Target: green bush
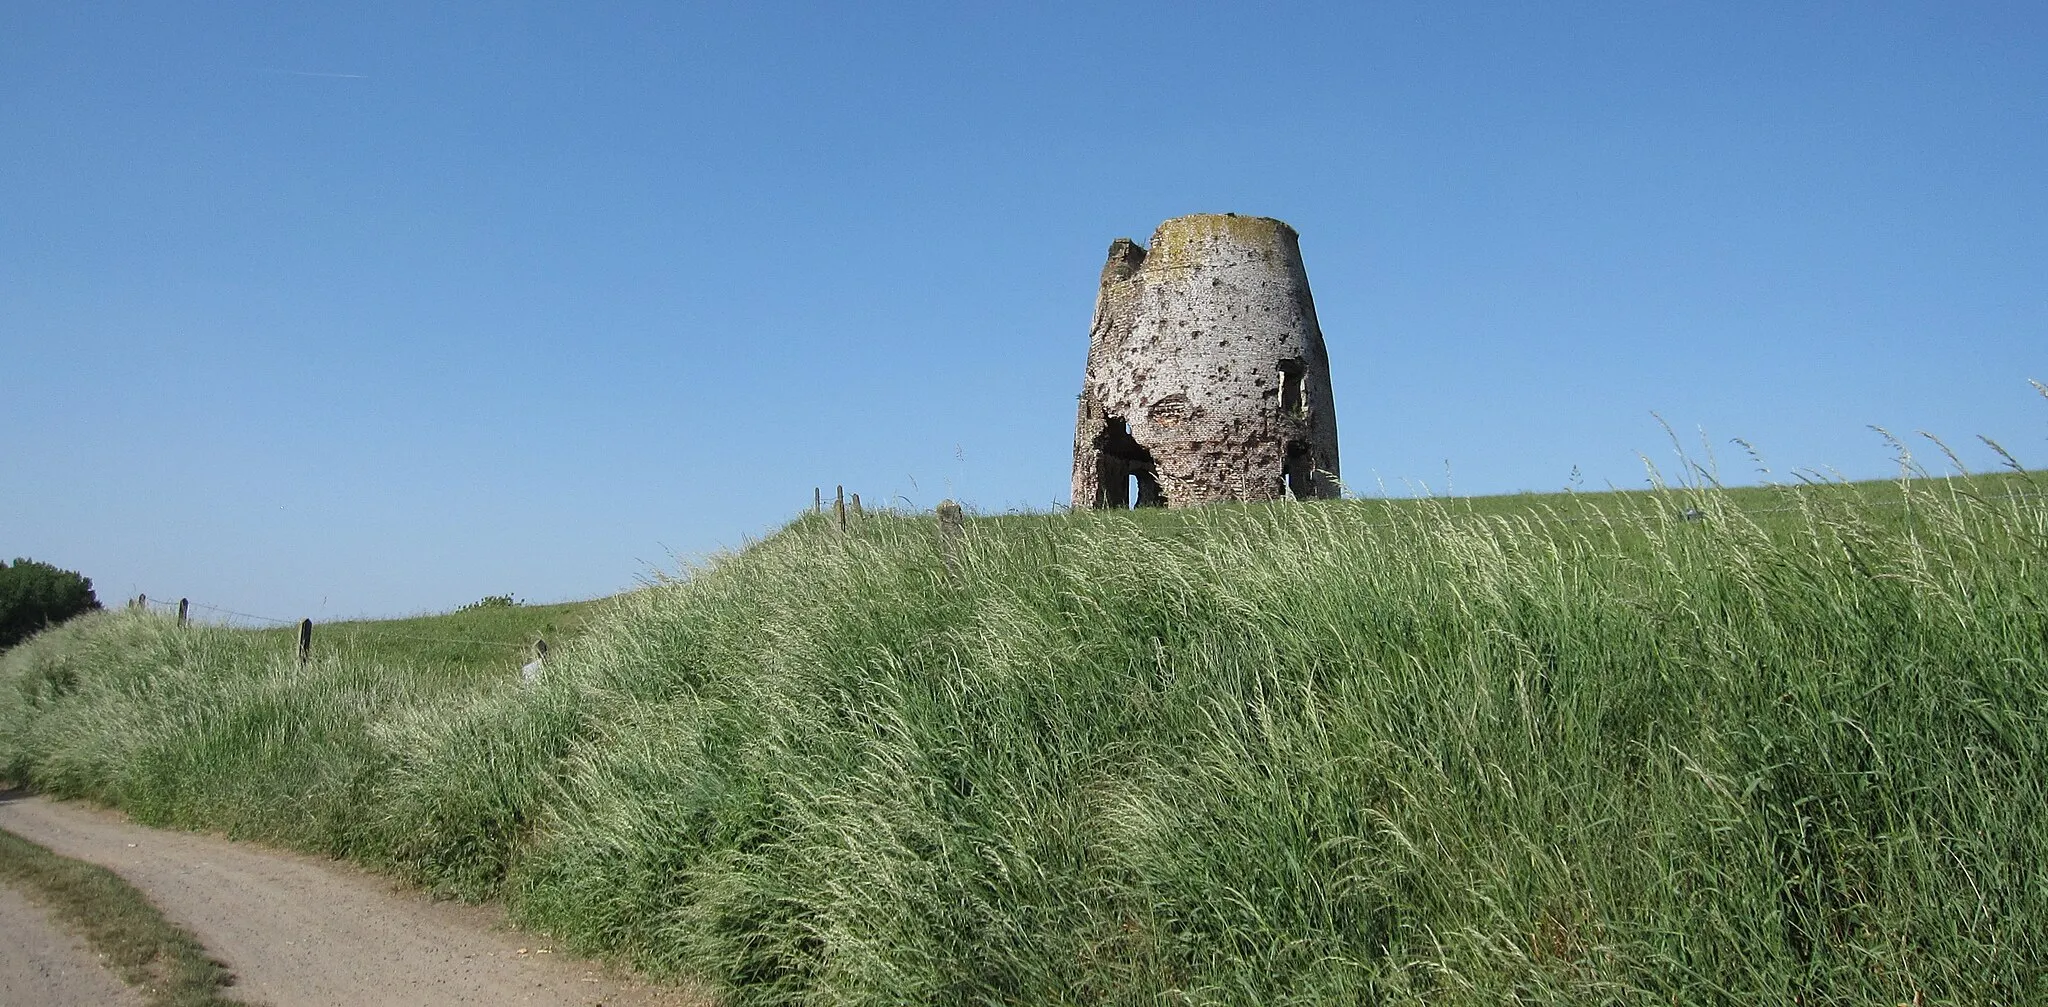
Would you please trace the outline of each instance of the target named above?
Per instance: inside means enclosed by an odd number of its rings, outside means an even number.
[[[91,580],[77,573],[34,560],[18,558],[10,565],[0,561],[0,649],[11,647],[37,632],[78,615],[101,607],[93,591]]]

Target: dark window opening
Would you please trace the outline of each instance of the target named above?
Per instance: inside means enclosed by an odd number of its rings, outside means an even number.
[[[1166,505],[1166,498],[1156,476],[1156,463],[1150,452],[1136,441],[1130,432],[1128,423],[1123,417],[1108,417],[1102,430],[1094,439],[1098,475],[1096,507],[1126,509],[1137,507]]]
[[[1282,486],[1285,496],[1299,500],[1315,499],[1318,495],[1316,473],[1312,455],[1307,445],[1302,442],[1296,441],[1287,443],[1282,475]]]
[[[1305,413],[1306,405],[1304,392],[1306,369],[1303,361],[1297,357],[1279,361],[1279,367],[1282,376],[1281,385],[1281,409],[1285,415],[1301,415]]]

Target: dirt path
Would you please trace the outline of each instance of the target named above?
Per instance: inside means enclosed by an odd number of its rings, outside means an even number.
[[[45,907],[6,885],[0,885],[0,937],[0,1007],[140,1007],[143,998],[125,985],[119,976],[101,965],[94,953],[79,939],[62,930]]]
[[[709,1000],[685,991],[638,982],[554,951],[546,939],[509,929],[498,911],[426,899],[381,877],[338,863],[208,836],[144,828],[111,811],[24,797],[0,803],[0,826],[53,851],[111,869],[149,897],[170,920],[186,928],[239,977],[235,995],[277,1007],[500,1004],[629,1007],[704,1007]],[[0,937],[0,955],[14,956],[16,939]]]

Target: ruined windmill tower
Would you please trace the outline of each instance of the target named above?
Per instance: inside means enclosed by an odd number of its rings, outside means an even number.
[[[1338,444],[1327,357],[1293,227],[1270,218],[1204,214],[1168,219],[1155,231],[1149,251],[1124,237],[1112,243],[1101,278],[1075,432],[1071,504],[1081,507],[1185,506],[1222,501],[1337,498]]]

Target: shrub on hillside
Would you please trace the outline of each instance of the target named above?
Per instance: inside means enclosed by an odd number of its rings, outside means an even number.
[[[92,588],[91,580],[73,571],[63,570],[49,564],[17,557],[12,566],[0,561],[0,649],[10,647],[47,627],[101,607]]]

